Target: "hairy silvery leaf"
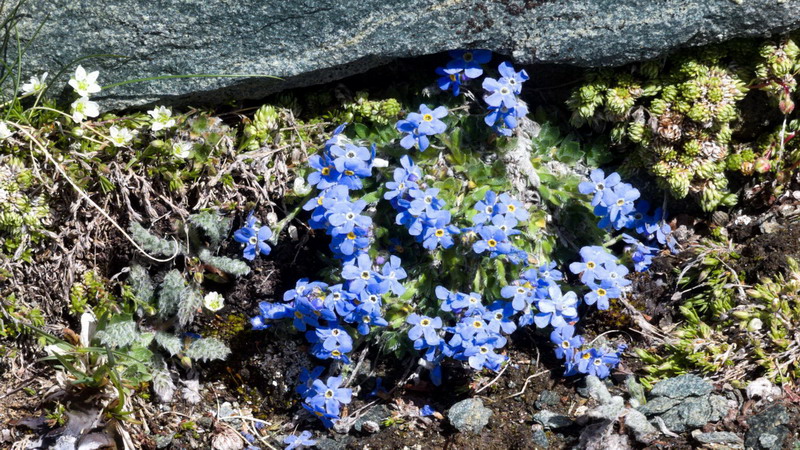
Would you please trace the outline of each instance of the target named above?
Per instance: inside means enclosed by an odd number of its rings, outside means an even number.
[[[196,286],[192,285],[184,289],[178,308],[177,314],[180,327],[185,327],[193,321],[194,316],[200,307],[202,306],[203,298],[202,292]]]
[[[205,249],[200,252],[200,259],[204,262],[218,269],[235,276],[240,276],[248,274],[250,271],[250,267],[243,261],[221,256],[213,256],[210,251]]]
[[[178,354],[182,349],[183,345],[181,339],[174,335],[169,333],[163,332],[158,332],[155,337],[156,342],[163,348],[169,352],[170,356],[174,356]]]
[[[144,303],[149,303],[153,297],[154,291],[154,287],[151,279],[146,269],[139,265],[135,265],[130,266],[129,277],[129,282],[133,289],[135,297]]]
[[[153,359],[155,365],[152,376],[152,386],[155,393],[161,402],[168,403],[172,401],[176,387],[173,382],[169,371],[165,363],[162,358],[156,355]]]
[[[228,234],[231,224],[231,219],[221,216],[217,211],[204,211],[190,216],[189,221],[202,230],[209,239],[211,246],[216,247]]]
[[[131,224],[129,229],[132,237],[136,243],[140,245],[146,252],[159,256],[170,257],[180,250],[180,246],[174,241],[169,241],[158,237],[152,234],[136,221],[130,223]]]
[[[104,330],[96,332],[96,337],[105,345],[112,347],[123,347],[131,344],[137,339],[138,335],[135,322],[131,320],[132,321],[123,321],[110,324]]]
[[[215,338],[203,338],[195,341],[189,346],[185,352],[185,356],[195,360],[207,361],[208,360],[225,359],[231,352],[229,348],[221,341]]]
[[[191,404],[195,404],[199,403],[202,399],[199,390],[200,389],[199,380],[196,378],[191,378],[193,379],[181,380],[181,382],[184,386],[182,392],[183,397],[187,402]]]
[[[167,273],[160,287],[158,295],[158,311],[159,317],[164,318],[171,316],[176,312],[181,301],[181,297],[185,294],[187,284],[183,276],[180,271],[173,269]]]

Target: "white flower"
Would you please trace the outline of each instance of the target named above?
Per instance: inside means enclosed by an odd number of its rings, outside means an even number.
[[[27,96],[28,95],[36,94],[44,90],[45,86],[45,80],[48,75],[47,71],[40,76],[41,77],[33,76],[30,78],[29,82],[22,85],[21,90],[22,94]]]
[[[98,70],[87,74],[84,68],[79,65],[76,69],[75,75],[69,80],[69,85],[82,97],[87,97],[91,94],[100,92],[101,88],[96,82],[99,72]]]
[[[209,310],[213,312],[218,311],[223,308],[224,304],[224,299],[222,295],[216,292],[210,292],[204,296],[204,306]]]
[[[72,117],[75,122],[80,122],[89,117],[97,117],[99,114],[99,108],[97,103],[90,101],[88,97],[83,96],[71,104],[72,113]]]
[[[298,195],[302,196],[308,194],[312,189],[311,185],[306,184],[304,177],[295,177],[293,184],[293,191]]]
[[[0,141],[4,140],[12,136],[14,133],[10,130],[5,122],[0,121]]]
[[[121,128],[112,125],[109,129],[109,137],[114,146],[119,147],[125,146],[130,143],[134,136],[131,130],[125,127]]]
[[[154,120],[151,127],[152,131],[158,131],[167,128],[173,127],[175,124],[175,119],[172,118],[172,111],[164,106],[158,106],[154,109],[147,112]]]
[[[189,142],[175,142],[172,147],[172,152],[174,156],[184,159],[192,155],[193,144]]]

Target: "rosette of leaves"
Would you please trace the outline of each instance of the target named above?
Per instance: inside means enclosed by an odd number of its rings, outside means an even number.
[[[634,149],[621,167],[621,172],[629,173],[646,168],[677,198],[683,198],[690,194],[696,197],[705,210],[710,211],[721,205],[732,205],[736,200],[735,196],[727,192],[727,180],[723,174],[727,158],[731,153],[731,133],[735,122],[740,116],[738,102],[744,98],[747,88],[740,73],[729,67],[723,57],[725,53],[719,49],[707,49],[698,56],[672,58],[662,67],[653,62],[616,70],[604,70],[591,75],[588,82],[574,91],[567,104],[573,112],[571,122],[574,126],[591,125],[597,129],[608,128],[613,142],[618,146]]]
[[[0,157],[0,255],[6,255],[15,259],[30,259],[30,246],[40,241],[46,234],[45,229],[49,215],[49,208],[46,199],[34,183],[33,174],[17,158]]]

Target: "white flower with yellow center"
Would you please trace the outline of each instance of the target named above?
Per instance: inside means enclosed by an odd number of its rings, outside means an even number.
[[[96,93],[101,91],[101,87],[96,81],[100,71],[95,71],[87,74],[87,73],[83,67],[79,65],[76,69],[74,76],[69,81],[69,85],[82,97],[87,97],[91,94]]]
[[[170,109],[163,106],[156,106],[153,110],[149,110],[148,113],[154,120],[151,126],[152,131],[157,131],[173,127],[175,124],[175,120],[172,116],[172,112]]]
[[[90,101],[88,97],[83,96],[71,104],[72,116],[73,120],[77,123],[80,122],[89,117],[97,117],[99,114],[99,107],[97,103]]]
[[[109,129],[109,138],[115,147],[122,147],[128,145],[131,141],[133,139],[134,135],[131,130],[125,127],[120,128],[116,126],[111,126]]]
[[[210,311],[214,312],[218,311],[223,308],[224,304],[224,299],[222,295],[217,292],[210,292],[204,296],[204,307]]]
[[[21,90],[22,95],[27,96],[37,94],[45,89],[45,80],[48,75],[47,71],[40,76],[32,76],[28,82],[22,85]]]
[[[12,136],[13,132],[9,129],[8,125],[4,122],[0,121],[0,141],[2,141]]]
[[[193,144],[189,142],[175,142],[172,147],[172,152],[174,156],[180,158],[185,159],[192,155]]]

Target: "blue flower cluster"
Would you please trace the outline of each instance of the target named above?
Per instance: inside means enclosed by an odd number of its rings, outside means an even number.
[[[470,230],[477,236],[477,240],[473,243],[472,248],[475,253],[480,254],[486,253],[493,258],[505,254],[515,265],[527,260],[527,253],[515,247],[510,241],[510,237],[522,233],[514,228],[520,223],[528,220],[529,214],[520,201],[516,200],[506,193],[498,195],[492,191],[487,191],[483,200],[477,202],[474,208],[478,211],[472,218],[473,226]]]
[[[254,260],[257,254],[268,255],[272,251],[266,241],[272,237],[272,232],[269,227],[261,226],[251,211],[247,218],[245,224],[246,225],[234,232],[234,239],[244,245],[243,256],[246,259],[251,261]]]
[[[351,200],[350,191],[362,188],[362,178],[371,175],[376,150],[357,146],[341,134],[345,126],[339,126],[326,144],[322,154],[310,158],[310,164],[316,170],[308,176],[309,183],[318,188],[319,193],[302,207],[311,212],[310,227],[325,230],[332,239],[330,246],[335,256],[344,262],[340,275],[343,282],[333,285],[304,278],[297,281],[295,288],[284,293],[283,303],[263,302],[259,304],[259,315],[251,319],[252,329],[266,329],[275,320],[291,320],[295,329],[304,333],[311,346],[310,353],[319,360],[334,360],[349,364],[348,354],[353,350],[353,334],[368,335],[373,326],[388,326],[383,316],[383,296],[392,293],[398,296],[404,293],[405,289],[400,281],[408,277],[398,256],[391,256],[386,260],[374,262],[367,252],[373,232],[372,218],[364,213],[367,204],[363,199]],[[312,378],[304,380],[319,388],[313,396],[305,396],[304,407],[319,417],[328,426],[338,418],[338,408],[333,400],[322,401],[320,395],[334,393],[334,399],[344,404],[342,389],[337,390],[340,380],[334,377],[322,384],[315,369]],[[323,393],[321,386],[327,386]]]
[[[422,175],[420,169],[407,154],[401,158],[401,167],[394,169],[393,181],[387,182],[385,186],[387,191],[384,195],[384,199],[389,200],[391,204],[398,213],[396,217],[396,224],[404,226],[409,230],[409,234],[416,237],[423,247],[429,250],[433,250],[440,246],[445,249],[454,245],[453,236],[460,233],[459,229],[451,223],[451,213],[444,209],[445,203],[442,199],[438,198],[439,190],[435,188],[427,188],[421,181]]]
[[[676,242],[671,233],[671,228],[664,220],[662,208],[656,208],[654,212],[650,215],[650,204],[643,200],[637,202],[640,196],[640,192],[630,184],[621,182],[621,177],[615,172],[606,177],[602,169],[595,169],[590,174],[590,180],[579,184],[579,192],[592,196],[591,204],[594,208],[594,214],[602,218],[597,226],[601,228],[620,230],[625,229],[633,229],[642,239],[626,234],[622,235],[623,240],[630,245],[631,255],[635,270],[640,271],[646,270],[652,262],[652,258],[659,252],[661,246],[666,245],[673,253],[676,248]]]
[[[454,96],[459,96],[462,84],[472,79],[475,79],[483,75],[483,69],[481,65],[489,62],[491,58],[491,51],[487,50],[459,50],[449,52],[452,60],[447,63],[445,67],[438,67],[435,72],[441,76],[437,81],[439,88],[444,91],[451,90]]]
[[[428,136],[439,134],[444,132],[447,128],[446,124],[440,120],[448,114],[447,110],[444,106],[440,106],[432,110],[424,104],[419,106],[419,113],[409,113],[405,120],[401,120],[396,123],[396,129],[402,133],[406,133],[400,142],[401,146],[406,149],[416,148],[423,151],[429,147],[430,143]]]
[[[300,373],[300,383],[296,389],[303,399],[303,408],[318,417],[326,427],[331,427],[334,421],[339,419],[342,405],[349,404],[352,398],[352,389],[340,387],[343,381],[341,377],[329,377],[323,382],[320,377],[325,368],[318,366],[310,371],[305,369]]]
[[[497,79],[485,77],[482,87],[487,92],[483,99],[489,106],[489,112],[485,118],[485,123],[491,127],[498,134],[504,136],[510,136],[516,127],[518,118],[528,115],[528,108],[516,97],[521,94],[522,84],[530,78],[524,69],[517,72],[509,62],[504,62],[499,65],[498,70],[501,76]]]

